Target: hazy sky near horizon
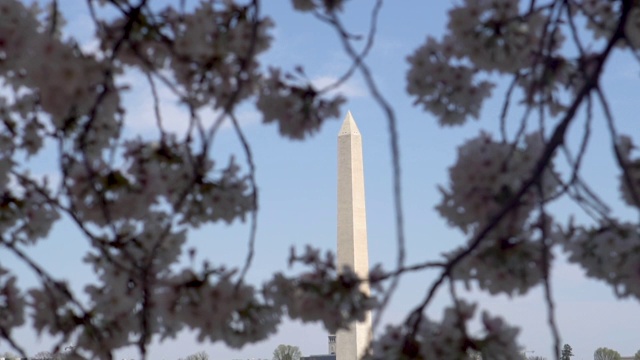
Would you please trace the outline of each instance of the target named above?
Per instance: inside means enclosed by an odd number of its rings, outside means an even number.
[[[457,146],[482,130],[496,133],[505,87],[503,83],[493,90],[494,99],[484,106],[479,121],[458,128],[440,128],[435,118],[414,106],[405,91],[406,58],[430,35],[439,38],[446,28],[447,1],[404,0],[401,7],[388,0],[381,11],[374,47],[366,60],[382,93],[392,105],[398,120],[401,158],[408,264],[433,259],[463,243],[464,237],[460,231],[450,228],[433,208],[441,199],[437,186],[447,184],[447,168],[455,162]],[[301,249],[307,243],[333,252],[336,246],[336,139],[342,118],[326,123],[316,135],[301,143],[280,138],[274,125],[260,125],[261,119],[253,107],[245,106],[239,114],[254,153],[260,194],[260,209],[255,261],[248,275],[248,281],[259,284],[275,271],[295,272],[300,269],[287,269],[287,259],[291,245]],[[616,300],[611,288],[601,282],[585,278],[580,268],[565,262],[563,254],[557,250],[552,276],[558,323],[563,342],[572,345],[576,360],[591,359],[597,347],[610,347],[629,357],[640,349],[640,303],[634,299]],[[351,110],[363,137],[370,264],[382,263],[387,270],[395,266],[396,249],[389,138],[384,114],[369,93],[362,78],[357,74],[340,89],[349,98],[342,111]],[[263,66],[275,65],[291,70],[300,63],[315,84],[327,84],[341,76],[351,66],[334,31],[310,15],[294,12],[289,0],[263,1],[263,11],[275,21],[273,46],[261,59]],[[327,333],[318,325],[307,325],[287,320],[282,324],[278,333],[263,342],[237,350],[220,344],[198,343],[192,333],[185,332],[177,338],[153,345],[149,358],[173,360],[198,351],[207,351],[213,360],[269,358],[279,343],[299,346],[304,355],[327,353]],[[478,301],[480,308],[503,316],[507,322],[522,327],[518,343],[535,354],[551,358],[552,341],[542,289],[538,286],[524,296],[512,298],[469,292],[469,297]],[[64,220],[56,226],[49,239],[31,250],[34,256],[55,274],[66,279],[78,290],[94,276],[82,260],[88,248],[77,230]],[[637,220],[637,215],[621,205],[616,179],[618,175],[603,117],[596,111],[590,148],[585,159],[583,176],[612,206],[612,214]],[[608,92],[621,131],[637,135],[637,105],[640,88],[638,64],[629,56],[616,55],[607,66],[603,85]],[[212,263],[240,264],[245,259],[249,225],[236,222],[230,226],[222,224],[192,232],[188,246],[198,248],[198,260],[210,259]],[[436,275],[432,270],[404,276],[382,323],[398,323],[422,298]],[[153,135],[153,103],[141,77],[132,74],[126,78],[135,86],[125,97],[130,131]],[[58,1],[68,21],[67,33],[82,34],[79,41],[90,48],[92,27],[84,1]],[[353,34],[367,34],[373,1],[349,1],[342,20]],[[214,146],[215,157],[224,164],[232,153],[246,169],[240,144],[232,131],[221,131]],[[176,131],[185,128],[186,117],[166,90],[160,90],[166,122]],[[33,353],[47,349],[51,339],[36,336],[30,329],[22,329],[17,337]],[[0,261],[13,264],[23,286],[32,285],[36,277],[0,248]],[[561,220],[573,216],[579,221],[588,221],[571,203],[561,202],[551,207]],[[450,300],[442,290],[427,313],[437,319]],[[582,135],[578,123],[571,128],[576,134],[568,139],[572,143]],[[519,116],[508,119],[511,132],[519,125]],[[134,357],[135,349],[124,349],[118,357]],[[42,159],[42,173],[55,171]],[[0,353],[9,349],[0,341]]]

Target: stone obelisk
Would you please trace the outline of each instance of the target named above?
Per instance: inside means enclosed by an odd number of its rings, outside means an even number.
[[[338,135],[338,173],[337,192],[338,196],[337,223],[337,257],[339,269],[345,266],[351,267],[360,278],[368,278],[369,272],[365,201],[364,175],[363,168],[362,139],[358,128],[350,112],[348,111]],[[336,360],[359,360],[365,353],[371,333],[371,315],[367,314],[365,321],[352,323],[348,330],[338,331],[336,341]],[[360,289],[369,295],[369,286],[365,282]]]

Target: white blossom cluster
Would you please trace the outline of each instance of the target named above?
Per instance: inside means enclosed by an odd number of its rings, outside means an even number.
[[[60,136],[75,140],[75,146],[88,155],[95,156],[118,134],[120,128],[118,117],[120,102],[119,95],[113,83],[113,76],[119,71],[108,62],[83,55],[74,43],[65,42],[41,29],[32,11],[17,1],[6,1],[1,5],[0,22],[2,38],[0,51],[7,60],[0,63],[0,74],[6,86],[10,86],[19,96],[14,107],[32,105],[21,112],[23,116],[28,110],[46,112],[51,122],[46,128],[56,132]],[[38,120],[33,119],[24,125],[25,146],[32,144],[40,144],[39,140],[30,140],[26,135],[37,136]],[[25,93],[34,97],[24,97]]]
[[[338,272],[336,268],[333,255],[329,252],[323,257],[319,250],[307,246],[304,253],[298,256],[293,252],[290,259],[291,263],[298,262],[311,267],[311,270],[293,278],[289,278],[282,274],[275,274],[274,279],[264,287],[269,297],[277,303],[283,304],[289,317],[302,320],[303,322],[318,321],[322,322],[327,330],[333,333],[339,329],[345,328],[348,322],[355,320],[363,321],[367,312],[375,307],[376,300],[360,290],[362,280],[347,266]]]
[[[542,238],[533,238],[539,229],[532,226],[522,229],[522,233],[512,237],[498,238],[488,237],[475,249],[466,255],[451,271],[452,278],[463,282],[469,290],[474,282],[481,289],[487,291],[491,294],[507,294],[511,295],[524,294],[530,289],[542,281],[544,274],[544,254],[546,250],[548,259],[552,260],[553,256],[541,244]],[[450,260],[458,256],[466,251],[466,247],[462,247],[451,252],[445,253],[445,257]]]
[[[335,289],[346,288],[333,304],[344,309],[336,314],[334,306],[315,311],[314,316],[332,328],[344,327],[374,305],[369,295],[359,292],[360,279],[347,270],[341,275],[316,268],[301,277],[310,279],[318,272],[318,284],[334,284],[317,294],[310,283],[277,275],[259,288],[244,284],[235,270],[205,269],[197,274],[191,269],[176,270],[189,230],[212,223],[244,221],[247,213],[256,210],[255,189],[250,177],[232,157],[226,165],[213,160],[211,145],[214,132],[196,119],[198,111],[206,106],[232,118],[239,104],[252,100],[264,116],[264,123],[277,122],[282,135],[300,140],[318,129],[327,118],[337,117],[344,99],[339,96],[327,100],[309,84],[293,84],[277,70],[261,70],[257,57],[271,46],[273,21],[259,13],[258,3],[206,0],[189,9],[159,8],[127,1],[99,2],[92,14],[97,30],[97,49],[86,51],[71,38],[61,36],[64,20],[54,5],[42,10],[36,5],[29,7],[16,0],[0,2],[0,79],[3,89],[0,101],[0,245],[26,259],[42,283],[23,292],[10,269],[0,268],[0,338],[11,338],[13,328],[23,325],[29,312],[35,330],[75,344],[89,358],[110,359],[116,349],[134,345],[143,353],[154,336],[173,337],[184,327],[196,331],[200,340],[221,341],[235,348],[273,335],[284,313],[293,314],[310,296],[327,296]],[[130,119],[121,104],[122,94],[135,84],[126,84],[125,72],[137,71],[172,91],[193,117],[189,132],[182,138],[161,128],[158,138],[131,134]],[[92,249],[83,259],[99,278],[85,287],[86,302],[62,282],[28,261],[28,252],[18,252],[47,237],[58,219],[65,217],[77,226]],[[55,184],[33,174],[30,159],[46,149],[60,170]],[[109,7],[116,12],[102,17],[102,7]],[[331,9],[341,8],[337,1]]]
[[[474,77],[478,71],[464,64],[455,64],[458,57],[455,50],[454,38],[446,38],[441,44],[429,36],[425,44],[416,50],[414,54],[407,58],[411,66],[407,76],[407,92],[416,97],[415,103],[423,105],[425,109],[437,116],[441,125],[459,125],[464,123],[468,116],[478,118],[483,100],[490,96],[493,85],[486,81],[476,81]]]
[[[0,329],[8,332],[15,327],[23,325],[25,321],[24,312],[26,304],[24,294],[22,294],[16,285],[17,281],[17,278],[9,273],[6,269],[0,267]]]
[[[45,282],[41,288],[32,288],[28,290],[28,300],[32,312],[31,317],[34,329],[40,334],[44,331],[53,336],[62,336],[67,337],[74,332],[79,324],[82,324],[81,319],[77,315],[76,308],[71,302],[68,295],[68,289],[65,282]],[[88,332],[92,330],[87,329]]]
[[[523,181],[532,175],[545,144],[539,133],[533,133],[525,137],[524,147],[492,140],[488,134],[482,133],[477,137],[470,140],[459,148],[457,163],[449,169],[451,183],[447,189],[441,188],[443,200],[436,208],[450,224],[471,235],[471,239],[492,222],[502,207],[509,203],[524,184]],[[537,236],[542,230],[544,235],[551,236],[551,219],[545,218],[532,220],[532,213],[540,202],[555,193],[558,183],[552,172],[552,168],[547,167],[537,185],[530,188],[476,248],[461,260],[452,270],[452,277],[464,281],[468,286],[472,280],[477,281],[479,287],[493,293],[524,293],[542,280],[543,255],[542,237]],[[447,259],[452,259],[467,250],[465,246],[446,254]],[[541,199],[540,193],[545,194]]]
[[[159,143],[149,143],[137,140],[125,144],[126,151],[124,155],[129,163],[124,176],[132,180],[128,183],[140,197],[142,204],[161,197],[183,215],[182,222],[195,226],[211,221],[223,220],[229,224],[236,218],[244,219],[244,215],[253,208],[247,176],[239,175],[240,169],[232,158],[226,168],[217,171],[221,174],[216,178],[211,178],[215,164],[208,158],[192,154],[186,144],[181,144],[172,136],[168,136]]]
[[[570,261],[581,265],[587,276],[603,280],[611,285],[619,297],[633,296],[640,299],[640,230],[636,223],[612,221],[596,227],[585,229],[581,228],[576,230],[572,236],[564,242],[564,249],[569,255]]]
[[[439,41],[431,37],[408,58],[410,68],[407,74],[407,92],[415,97],[415,103],[423,105],[426,110],[434,114],[442,126],[462,125],[469,117],[478,119],[482,104],[491,94],[491,90],[495,85],[493,81],[479,79],[479,75],[495,73],[519,75],[518,83],[525,95],[522,101],[528,104],[549,106],[552,113],[557,114],[560,105],[557,93],[559,84],[569,86],[566,72],[572,69],[564,58],[556,55],[564,40],[563,34],[557,31],[547,35],[548,18],[543,7],[523,12],[519,0],[465,0],[449,10],[448,33]]]
[[[55,221],[59,219],[59,214],[57,210],[50,202],[46,190],[36,186],[27,180],[20,179],[20,188],[12,187],[0,188],[0,231],[5,237],[13,242],[20,242],[26,244],[32,244],[41,239],[46,238]]]
[[[449,188],[440,188],[443,198],[437,209],[450,224],[459,228],[465,233],[474,232],[491,221],[504,204],[510,201],[533,173],[544,148],[544,141],[540,133],[532,133],[525,137],[523,146],[493,140],[488,133],[483,132],[459,147],[457,162],[449,169],[450,181]],[[507,221],[503,221],[494,231],[499,236],[517,234],[524,226],[539,199],[536,188],[532,187],[522,198],[518,205],[507,216]],[[550,197],[555,191],[558,184],[551,168],[546,168],[539,182],[540,191]]]
[[[544,29],[544,23],[545,19],[541,14],[536,12],[522,16],[520,12],[520,1],[514,0],[466,0],[449,11],[449,21],[448,26],[458,54],[466,56],[478,68],[484,70],[493,70],[506,73],[512,73],[531,65],[535,59],[534,54],[538,49]]]
[[[302,86],[287,84],[279,70],[271,68],[269,76],[263,83],[260,89],[260,95],[256,104],[257,108],[264,114],[264,123],[278,121],[280,134],[293,139],[304,139],[306,135],[318,131],[324,119],[339,116],[339,108],[346,100],[339,95],[329,101],[318,97],[322,95],[309,84]]]
[[[585,14],[588,20],[587,28],[594,32],[595,38],[609,38],[615,31],[618,25],[619,16],[622,5],[622,2],[618,2],[598,0],[582,0],[576,8]],[[640,2],[633,0],[624,29],[626,44],[636,50],[640,48]]]
[[[303,140],[317,132],[328,118],[337,118],[346,99],[339,95],[331,97],[284,69],[262,66],[258,58],[272,46],[274,22],[260,13],[260,1],[207,0],[165,6],[127,0],[87,2],[97,30],[94,50],[87,50],[64,32],[64,20],[55,7],[26,6],[18,0],[0,0],[0,247],[23,261],[37,276],[41,284],[24,290],[12,270],[0,263],[0,343],[8,342],[30,314],[33,328],[62,342],[74,341],[81,356],[94,359],[111,359],[115,350],[136,345],[143,356],[153,338],[173,338],[185,328],[195,332],[200,341],[222,342],[235,349],[273,335],[285,315],[306,322],[321,322],[331,333],[363,318],[380,304],[363,284],[366,280],[374,291],[384,290],[383,282],[424,266],[411,266],[386,272],[375,266],[368,279],[360,279],[350,268],[338,269],[332,255],[307,246],[302,254],[291,253],[290,262],[302,264],[306,269],[295,276],[277,272],[260,286],[248,285],[238,269],[204,264],[201,270],[179,264],[191,229],[221,222],[245,221],[257,209],[255,176],[250,151],[246,150],[249,173],[232,156],[226,164],[214,156],[212,148],[220,123],[232,119],[241,142],[249,148],[235,119],[238,107],[251,104],[261,113],[263,124],[276,123],[282,137]],[[460,0],[449,11],[446,33],[439,39],[428,37],[407,59],[406,90],[415,103],[436,116],[441,126],[456,126],[480,117],[483,103],[493,94],[498,78],[511,77],[515,95],[528,110],[540,112],[540,130],[532,131],[526,122],[510,141],[508,137],[509,101],[505,101],[501,141],[484,132],[461,145],[436,211],[469,237],[465,245],[444,254],[443,263],[430,264],[443,270],[442,280],[477,287],[492,294],[520,295],[545,280],[555,247],[562,244],[571,261],[583,267],[588,275],[610,283],[618,296],[640,297],[640,232],[637,224],[603,216],[596,226],[578,226],[562,234],[559,223],[546,211],[547,203],[570,193],[581,206],[589,203],[575,192],[580,164],[567,156],[575,174],[566,182],[556,170],[554,153],[565,144],[571,117],[583,110],[570,102],[595,101],[592,96],[609,51],[634,51],[640,47],[640,1],[581,0],[524,2],[513,0]],[[445,310],[442,321],[430,320],[423,309],[374,339],[368,359],[466,359],[479,354],[486,359],[518,359],[517,330],[498,318],[482,312],[480,333],[468,331],[477,309],[452,294],[453,306]],[[62,217],[76,226],[91,248],[83,260],[98,278],[85,286],[82,296],[32,261],[28,249],[47,237]],[[158,125],[158,136],[136,133],[122,99],[135,84],[127,83],[130,72],[148,78],[156,110],[161,113],[156,84],[171,92],[190,118],[188,130],[180,136],[164,129],[160,114],[148,114]],[[615,145],[621,171],[618,182],[624,204],[640,207],[640,161],[630,136],[620,136]],[[347,47],[358,40],[336,21],[349,2],[342,0],[291,0],[292,9],[320,19],[337,30]],[[37,157],[44,154],[53,161],[55,183],[37,174]],[[206,108],[221,116],[210,127],[199,118]],[[546,114],[559,121],[549,133],[544,127]],[[366,51],[349,72],[364,67]],[[593,43],[581,44],[577,39],[591,33]],[[610,45],[599,51],[599,42],[614,37]],[[576,24],[588,29],[573,33]]]
[[[281,135],[300,140],[318,130],[325,119],[339,117],[339,107],[345,100],[339,96],[327,101],[309,84],[302,86],[287,83],[282,77],[280,69],[270,69],[267,75],[261,73],[256,56],[269,48],[272,36],[267,31],[274,25],[268,17],[251,23],[248,19],[254,16],[251,7],[239,5],[229,1],[220,4],[215,1],[202,1],[192,14],[185,15],[169,6],[161,12],[158,19],[143,18],[144,22],[129,35],[126,42],[115,56],[124,63],[151,69],[170,69],[185,101],[191,107],[199,107],[212,103],[214,108],[228,109],[238,102],[258,93],[256,105],[263,115],[265,123],[277,121]],[[112,50],[129,27],[126,19],[120,19],[110,24],[103,24],[101,33],[104,40],[102,44],[105,51]],[[339,3],[335,1],[331,8],[339,7]]]
[[[189,271],[185,270],[173,277],[162,282],[165,288],[156,299],[162,315],[159,319],[162,330],[158,332],[164,337],[174,337],[185,326],[197,331],[199,341],[207,340],[212,341],[224,341],[227,345],[236,348],[264,339],[275,332],[281,320],[282,310],[280,306],[260,295],[254,287],[232,281],[232,273],[222,271],[216,275],[216,281],[206,281],[198,277]]]
[[[227,168],[223,169],[219,178],[215,179],[208,177],[213,169],[213,163],[207,158],[195,157],[185,146],[174,141],[172,137],[168,137],[160,143],[146,143],[139,140],[130,141],[124,145],[125,151],[124,155],[127,165],[121,169],[110,168],[105,163],[97,162],[95,166],[89,166],[79,161],[69,160],[67,184],[70,199],[77,215],[84,220],[102,226],[128,220],[145,220],[149,215],[149,210],[164,203],[171,205],[176,212],[182,214],[181,222],[196,226],[208,222],[223,220],[229,223],[238,218],[243,219],[245,214],[253,208],[247,176],[238,176],[239,168],[232,160]]]
[[[619,188],[624,202],[628,205],[636,207],[640,207],[640,158],[631,159],[631,152],[636,149],[631,138],[628,136],[624,135],[619,137],[617,146],[620,152],[621,158],[626,170],[626,175],[624,171],[619,176]]]
[[[440,323],[423,317],[417,325],[405,325],[401,327],[388,326],[380,339],[373,344],[371,353],[364,358],[368,360],[399,359],[431,359],[435,360],[470,359],[472,354],[481,354],[483,359],[520,359],[520,349],[515,339],[519,330],[506,324],[501,318],[492,316],[485,312],[481,314],[482,333],[478,335],[469,334],[467,329],[468,323],[474,318],[476,311],[476,305],[467,303],[463,301],[457,301],[454,306],[445,309],[443,318]]]
[[[144,69],[154,70],[169,69],[185,97],[184,101],[196,108],[210,103],[216,108],[226,108],[251,95],[259,79],[258,66],[255,56],[269,47],[271,38],[267,31],[272,27],[271,19],[265,18],[250,23],[251,8],[230,2],[202,1],[191,13],[182,13],[169,5],[153,18],[150,14],[140,12],[138,22],[132,27],[129,18],[119,18],[109,23],[102,23],[99,34],[102,38],[101,49],[108,54],[117,49],[112,55],[125,64],[136,65]]]

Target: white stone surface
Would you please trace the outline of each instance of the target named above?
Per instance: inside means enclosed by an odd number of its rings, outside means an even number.
[[[362,278],[368,278],[369,273],[364,178],[361,134],[350,112],[348,112],[338,135],[338,199],[337,222],[337,259],[339,267],[347,266],[353,269]],[[352,324],[349,330],[337,332],[336,345],[336,360],[356,360],[361,358],[366,349],[371,337],[371,314],[367,314],[365,321]],[[369,284],[362,284],[362,291],[369,293]]]

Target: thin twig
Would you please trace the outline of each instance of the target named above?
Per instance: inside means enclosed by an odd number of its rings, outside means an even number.
[[[246,274],[250,268],[255,251],[255,245],[257,233],[258,221],[258,190],[256,178],[256,168],[250,146],[241,128],[237,119],[234,114],[230,114],[231,121],[245,153],[246,160],[249,165],[249,179],[252,189],[251,197],[253,205],[253,208],[251,212],[251,219],[250,232],[247,255],[244,266],[240,274],[237,284],[240,285],[243,281]]]
[[[554,356],[556,360],[560,360],[560,336],[555,317],[555,306],[552,293],[550,280],[551,252],[550,240],[547,233],[548,219],[545,211],[545,207],[543,199],[545,198],[544,190],[542,185],[538,184],[536,187],[538,191],[539,199],[540,199],[539,203],[541,238],[542,262],[542,273],[544,292],[544,296],[547,307],[547,316],[548,324],[552,334],[554,342]]]
[[[162,114],[160,108],[160,101],[155,82],[153,78],[149,72],[145,72],[151,91],[153,102],[154,112],[156,120],[156,124],[161,134],[161,139],[164,139],[165,135],[165,131],[163,125]]]
[[[383,4],[383,0],[377,0],[374,6],[371,14],[370,25],[365,46],[361,53],[354,58],[352,57],[353,62],[348,70],[335,82],[323,88],[318,91],[319,94],[325,93],[330,91],[336,89],[348,80],[358,68],[361,62],[365,59],[372,48],[374,43],[375,35],[377,31],[378,17]],[[331,19],[316,13],[317,18],[323,21],[331,23]],[[341,32],[340,34],[343,38],[347,37],[346,32]]]
[[[429,261],[427,262],[421,263],[409,266],[406,266],[387,273],[381,276],[379,276],[374,279],[376,282],[392,278],[394,278],[407,273],[420,271],[422,270],[436,268],[444,268],[447,264],[443,262],[437,262]]]
[[[516,86],[517,82],[519,78],[519,75],[515,75],[510,85],[505,94],[505,100],[502,107],[500,118],[500,130],[502,141],[508,141],[506,126],[506,121],[509,111],[510,103],[513,92]]]

